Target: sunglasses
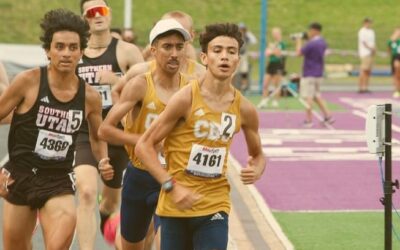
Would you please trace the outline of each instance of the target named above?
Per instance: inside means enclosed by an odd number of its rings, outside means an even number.
[[[88,18],[94,18],[96,15],[96,13],[99,13],[99,15],[104,16],[108,16],[109,14],[109,8],[106,6],[95,6],[86,10],[85,11],[83,15]]]

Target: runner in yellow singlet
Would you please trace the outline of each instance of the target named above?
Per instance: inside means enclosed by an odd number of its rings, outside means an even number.
[[[135,153],[148,170],[161,185],[161,191],[156,212],[161,218],[161,249],[172,250],[201,249],[226,249],[228,238],[228,216],[230,209],[229,184],[226,177],[227,165],[227,159],[232,138],[241,128],[246,139],[248,152],[250,156],[247,166],[241,170],[241,179],[244,184],[252,184],[261,177],[265,167],[265,161],[258,132],[258,116],[255,107],[232,86],[231,81],[233,75],[239,62],[239,50],[243,42],[237,24],[216,24],[207,26],[199,38],[202,49],[201,59],[207,70],[204,78],[199,81],[194,80],[174,95],[168,103],[164,111],[151,125],[142,136],[136,146]],[[164,149],[166,160],[166,169],[162,168],[160,162],[157,158],[157,145],[165,138]]]
[[[125,145],[129,155],[130,161],[126,170],[123,182],[121,208],[121,225],[122,245],[123,249],[143,249],[144,240],[157,203],[160,187],[157,181],[147,172],[146,167],[135,157],[134,148],[137,140],[164,109],[171,96],[187,83],[185,79],[179,72],[180,64],[184,56],[184,42],[191,38],[189,34],[175,19],[166,19],[158,22],[150,33],[151,50],[155,58],[156,69],[140,75],[130,80],[123,90],[119,100],[110,111],[99,130],[100,137],[110,143],[118,145]],[[117,129],[117,123],[127,115],[124,131]]]

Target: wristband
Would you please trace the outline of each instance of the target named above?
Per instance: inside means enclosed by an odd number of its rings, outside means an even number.
[[[171,192],[173,190],[174,186],[174,185],[176,181],[171,177],[171,178],[166,181],[163,184],[162,182],[161,189],[162,189],[167,193]]]

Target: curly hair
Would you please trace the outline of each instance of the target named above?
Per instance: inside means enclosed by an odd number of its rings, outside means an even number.
[[[42,28],[42,36],[40,36],[40,40],[43,42],[42,47],[47,50],[51,49],[50,48],[52,39],[55,32],[62,31],[68,31],[75,32],[79,35],[80,39],[80,50],[86,49],[89,35],[89,28],[86,22],[78,15],[69,10],[65,9],[56,9],[50,11],[45,14],[39,26]]]
[[[242,35],[237,25],[232,23],[220,23],[216,24],[207,25],[204,30],[200,35],[199,40],[201,48],[203,53],[207,53],[208,44],[215,38],[219,36],[225,36],[230,37],[238,41],[239,49],[241,48],[244,42],[242,38]]]

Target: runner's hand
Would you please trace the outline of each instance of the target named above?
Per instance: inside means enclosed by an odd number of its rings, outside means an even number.
[[[113,178],[114,174],[114,170],[112,165],[110,165],[109,160],[108,158],[104,158],[106,159],[102,159],[99,163],[99,169],[100,173],[104,180],[111,180]]]
[[[2,168],[0,174],[0,197],[4,197],[8,195],[8,186],[10,186],[14,181],[10,176],[10,174],[6,169]]]
[[[240,176],[242,181],[245,185],[252,184],[257,180],[259,179],[260,175],[257,171],[253,157],[250,156],[248,160],[248,163],[246,167],[241,170],[241,172]]]
[[[192,208],[193,204],[200,199],[201,199],[202,196],[198,194],[192,192],[187,188],[177,183],[175,183],[173,188],[170,193],[172,197],[173,202],[175,203],[178,209],[183,210]]]

